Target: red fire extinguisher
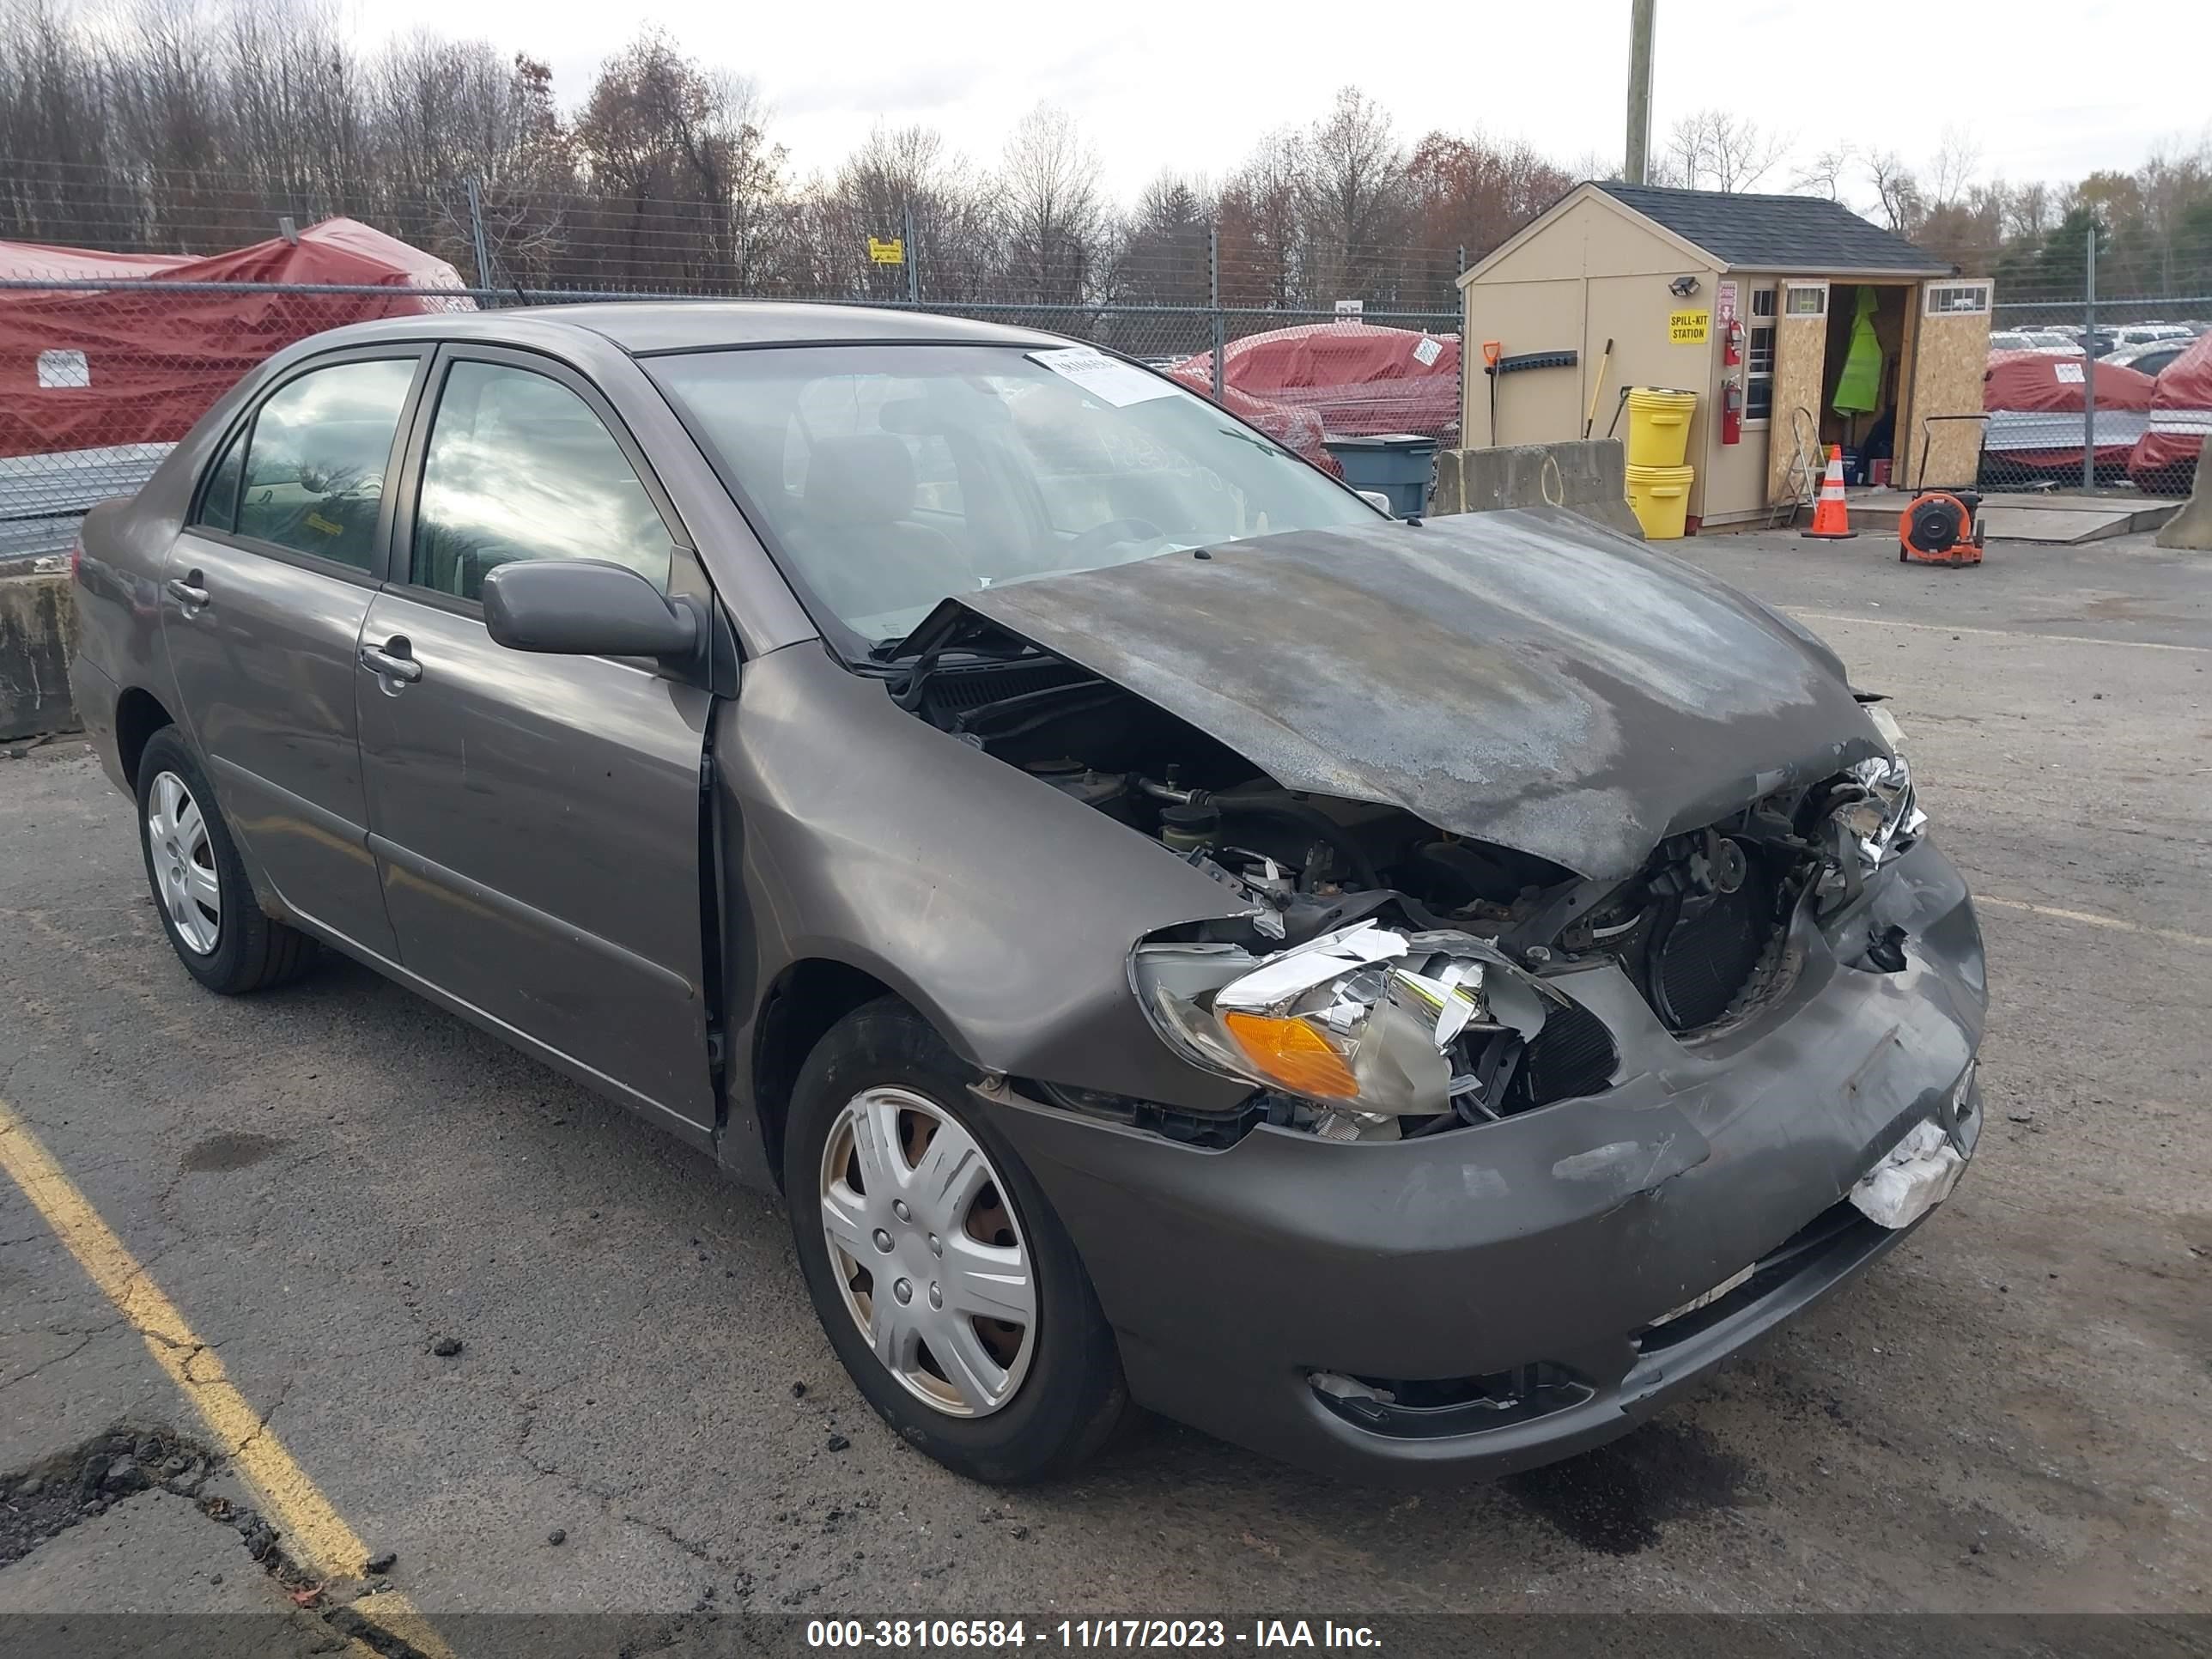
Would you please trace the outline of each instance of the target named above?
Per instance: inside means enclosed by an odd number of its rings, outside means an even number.
[[[1723,365],[1731,367],[1740,365],[1742,361],[1742,352],[1745,333],[1742,324],[1732,316],[1726,319],[1723,334]]]
[[[1721,441],[1725,447],[1740,443],[1742,425],[1744,401],[1742,389],[1738,382],[1732,379],[1724,382],[1723,392]]]

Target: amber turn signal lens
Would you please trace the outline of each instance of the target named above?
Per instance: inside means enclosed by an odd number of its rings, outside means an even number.
[[[1257,1070],[1295,1093],[1310,1097],[1349,1100],[1358,1097],[1359,1086],[1341,1057],[1305,1021],[1229,1011],[1221,1016],[1226,1030]]]

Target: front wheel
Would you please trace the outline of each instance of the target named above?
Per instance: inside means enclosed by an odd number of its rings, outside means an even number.
[[[971,1076],[928,1024],[902,1004],[887,1000],[860,1009],[832,1029],[805,1064],[794,1091],[783,1152],[786,1189],[797,1251],[814,1305],[841,1359],[872,1405],[905,1438],[959,1474],[1008,1485],[1045,1479],[1073,1468],[1107,1439],[1127,1400],[1115,1343],[1073,1247],[1035,1182],[967,1091]]]

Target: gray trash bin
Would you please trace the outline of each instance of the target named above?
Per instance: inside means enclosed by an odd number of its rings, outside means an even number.
[[[1389,497],[1393,513],[1401,517],[1424,514],[1433,478],[1437,439],[1418,434],[1402,433],[1370,435],[1324,435],[1324,447],[1339,461],[1346,482],[1356,489],[1376,491]]]

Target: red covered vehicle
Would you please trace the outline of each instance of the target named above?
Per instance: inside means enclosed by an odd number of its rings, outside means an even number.
[[[1330,435],[1421,434],[1448,443],[1457,437],[1460,416],[1460,342],[1458,337],[1349,321],[1300,325],[1230,342],[1224,352],[1224,379],[1228,388],[1288,407],[1311,411]],[[1212,354],[1206,352],[1176,365],[1174,374],[1194,385],[1211,379]]]
[[[2129,475],[2140,488],[2162,495],[2187,495],[2206,443],[2212,441],[2212,334],[2202,337],[2158,376],[2144,434],[2127,461]]]
[[[2025,349],[1991,352],[1985,376],[1984,408],[1990,416],[1984,441],[1984,465],[2005,476],[2046,472],[2078,480],[2082,458],[2087,368],[2084,359]],[[2094,459],[2099,470],[2115,475],[2124,468],[2146,429],[2154,388],[2152,378],[2130,368],[2100,362],[2095,364]]]
[[[0,243],[0,278],[61,283],[143,281],[144,287],[101,289],[23,287],[0,288],[0,552],[42,551],[67,540],[67,526],[93,501],[136,490],[173,444],[243,374],[283,347],[320,331],[369,319],[474,307],[452,264],[356,221],[326,220],[297,234],[210,257],[119,253],[25,243]],[[310,294],[195,286],[205,283],[330,285],[374,291]]]

